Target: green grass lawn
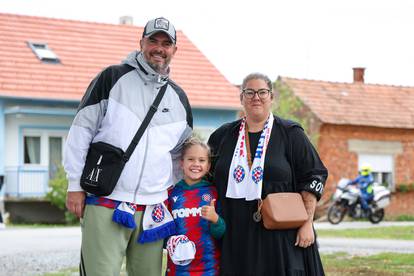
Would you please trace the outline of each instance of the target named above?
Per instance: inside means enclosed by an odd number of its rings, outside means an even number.
[[[399,275],[410,276],[414,276],[414,254],[385,253],[368,256],[353,256],[346,253],[337,253],[333,254],[321,254],[325,270],[327,276],[349,276],[353,275],[366,276],[394,276]],[[410,226],[392,226],[390,227],[383,227],[363,229],[331,230],[317,230],[318,237],[337,237],[360,238],[394,239],[405,240],[414,240],[414,227]],[[78,268],[69,269],[57,272],[44,274],[44,276],[73,276],[78,275]],[[120,275],[125,276],[125,268]]]
[[[382,254],[367,256],[352,256],[345,253],[337,253],[333,254],[322,254],[321,256],[325,271],[327,276],[349,276],[353,275],[366,276],[395,276],[399,275],[410,276],[414,276],[414,254],[382,253]],[[44,274],[43,276],[72,276],[79,275],[77,267],[72,269],[64,270],[57,272]],[[120,276],[127,276],[124,268]]]
[[[327,276],[346,276],[354,275],[367,276],[376,275],[380,276],[409,275],[414,276],[414,254],[384,253],[368,256],[353,256],[346,253],[337,253],[333,254],[321,254],[325,270]],[[394,239],[403,240],[414,240],[414,226],[391,226],[389,227],[384,227],[361,229],[331,230],[317,230],[318,237],[335,237],[358,238]]]
[[[327,276],[348,276],[352,275],[369,276],[373,275],[380,276],[393,276],[395,275],[414,276],[414,254],[383,253],[369,256],[352,256],[345,253],[336,253],[334,254],[322,254],[322,260],[324,267]]]
[[[336,237],[359,238],[364,238],[387,239],[410,240],[414,240],[414,226],[391,226],[389,227],[384,227],[361,229],[353,229],[337,230],[333,230],[321,229],[317,230],[318,237]]]

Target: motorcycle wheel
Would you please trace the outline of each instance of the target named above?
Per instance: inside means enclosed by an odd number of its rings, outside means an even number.
[[[376,210],[373,214],[372,211],[368,217],[369,221],[374,224],[379,223],[384,217],[384,209],[378,209],[380,210]]]
[[[345,215],[346,211],[346,209],[342,206],[339,204],[335,204],[331,206],[330,206],[328,210],[328,214],[327,218],[330,223],[333,224],[339,224],[343,219]]]

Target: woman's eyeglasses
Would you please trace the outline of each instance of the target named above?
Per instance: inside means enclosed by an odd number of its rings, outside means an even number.
[[[255,95],[256,93],[260,99],[267,99],[271,92],[269,89],[264,89],[264,88],[256,90],[248,88],[249,89],[246,89],[242,90],[242,94],[247,98],[249,99],[253,99]]]

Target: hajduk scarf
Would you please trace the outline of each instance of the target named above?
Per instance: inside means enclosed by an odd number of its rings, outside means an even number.
[[[168,237],[172,235],[176,234],[175,222],[173,220],[172,216],[163,202],[155,205],[147,205],[144,212],[143,216],[143,220],[142,224],[143,230],[140,234],[137,241],[140,243],[144,243],[151,242]],[[134,204],[123,202],[121,202],[114,211],[113,215],[112,220],[117,223],[131,229],[135,229],[136,227],[134,216],[136,209],[134,208]]]
[[[246,135],[248,135],[245,116],[243,119],[240,126],[238,139],[230,167],[227,188],[226,197],[231,198],[236,198],[238,199],[243,198],[247,201],[255,200],[261,198],[264,169],[264,162],[267,148],[270,137],[274,119],[272,114],[270,114],[264,126],[264,128],[261,134],[251,167],[249,165],[248,157],[249,159],[246,143]]]
[[[150,242],[165,238],[176,234],[176,226],[172,216],[163,202],[155,205],[147,205],[143,217],[143,223],[142,221],[143,230],[140,235],[138,239],[138,243],[143,243]]]
[[[143,229],[138,238],[137,242],[142,243],[150,242],[165,238],[176,234],[176,228],[172,216],[168,210],[164,203],[160,203],[152,205],[141,205],[119,201],[107,198],[90,195],[86,197],[85,204],[92,205],[102,206],[107,208],[114,209],[112,221],[132,230],[136,229],[137,227],[135,220],[135,213],[138,211],[143,213]]]

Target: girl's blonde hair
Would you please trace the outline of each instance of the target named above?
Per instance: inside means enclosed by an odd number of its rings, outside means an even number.
[[[191,137],[185,141],[183,145],[182,152],[182,158],[184,157],[189,148],[190,148],[193,146],[199,145],[207,151],[207,154],[209,162],[211,162],[211,150],[209,146],[205,143],[200,140],[199,138],[195,137]]]

